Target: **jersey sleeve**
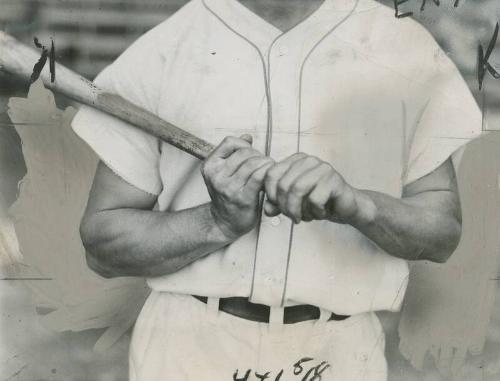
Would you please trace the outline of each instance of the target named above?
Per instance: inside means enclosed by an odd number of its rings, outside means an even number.
[[[403,185],[406,185],[432,172],[451,156],[455,165],[459,162],[464,146],[471,140],[481,135],[482,129],[482,114],[465,81],[452,61],[439,49],[428,64],[432,67],[432,71],[420,92],[425,94],[423,104],[416,116],[414,126],[407,139],[407,148],[408,152]]]
[[[82,106],[72,121],[72,127],[76,134],[86,142],[106,165],[127,182],[140,189],[151,194],[158,195],[162,188],[158,167],[160,154],[160,143],[158,139],[138,129],[127,123],[87,106]],[[113,63],[101,72],[94,82],[99,87],[111,93],[119,95],[131,102],[151,112],[156,113],[159,90],[158,82],[162,72],[162,63],[160,57],[155,51],[151,37],[145,36],[134,43]]]

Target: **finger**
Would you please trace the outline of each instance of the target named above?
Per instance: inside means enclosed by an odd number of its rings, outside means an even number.
[[[265,181],[265,186],[266,194],[269,200],[274,204],[276,200],[277,186],[278,182],[285,173],[294,162],[301,159],[307,155],[300,153],[299,154],[295,154],[280,162],[271,167],[268,172]]]
[[[284,208],[289,216],[297,223],[302,219],[302,207],[304,197],[310,193],[320,179],[327,173],[329,166],[320,162],[318,159],[308,158],[300,162],[296,162],[283,177],[278,184],[278,205],[283,205],[279,202],[284,202]],[[287,194],[281,194],[284,190]]]
[[[303,194],[300,205],[298,204],[289,205],[288,208],[295,209],[300,208],[302,215],[302,221],[311,221],[315,219],[323,219],[325,214],[318,210],[313,210],[309,198],[311,193],[316,189],[316,191],[326,194],[327,202],[328,200],[328,177],[334,170],[326,163],[322,163],[317,166],[298,179],[292,186],[295,193]],[[295,201],[293,199],[289,199],[289,203]],[[319,187],[322,189],[317,189]]]
[[[307,222],[309,222],[316,219],[315,218],[312,214],[311,215],[310,208],[307,207],[307,200],[303,199],[302,208],[302,221]]]
[[[268,169],[272,166],[273,162],[270,160],[264,160],[266,161],[261,161],[260,165],[253,170],[248,178],[246,183],[244,187],[244,190],[252,195],[257,195],[263,187],[263,183]]]
[[[224,179],[225,183],[224,187],[228,190],[237,191],[242,193],[242,197],[258,197],[259,192],[263,186],[263,180],[268,169],[272,166],[273,162],[271,158],[263,156],[258,151],[256,156],[250,156],[243,160],[239,166],[230,177],[226,175],[226,170],[223,170],[215,176],[218,178]],[[226,161],[232,160],[231,159],[240,152],[238,151]],[[250,184],[247,183],[251,180]]]
[[[225,160],[222,171],[224,176],[229,177],[233,176],[237,173],[241,166],[243,166],[245,162],[251,158],[260,158],[265,157],[261,153],[256,150],[252,148],[247,147],[247,148],[238,149]],[[245,179],[244,183],[246,181],[246,177]]]
[[[308,193],[309,193],[314,185],[314,179],[316,178],[309,175],[312,171],[315,175],[317,172],[313,169],[319,165],[320,161],[316,158],[309,156],[292,163],[287,171],[278,182],[277,188],[276,201],[277,204],[283,213],[292,219],[296,223],[300,222],[302,215],[302,198]],[[300,180],[302,178],[306,176],[307,175],[306,181]],[[301,186],[297,186],[297,184],[301,184]]]
[[[251,146],[253,143],[253,136],[249,134],[244,134],[240,136],[240,139],[247,141]]]
[[[247,185],[247,183],[251,177],[254,172],[263,166],[265,166],[266,170],[272,166],[273,162],[271,158],[264,156],[256,151],[257,153],[256,155],[250,156],[243,160],[237,169],[236,169],[231,177],[232,180],[241,183],[242,187]],[[262,186],[262,184],[259,184],[259,191]],[[237,154],[236,152],[233,156]],[[228,160],[232,159],[232,157]]]
[[[226,159],[218,158],[213,158],[204,163],[202,167],[202,173],[207,182],[221,181],[219,182],[225,181],[234,174],[242,163],[247,159],[253,156],[257,156],[262,154],[248,147],[238,149]]]
[[[331,193],[331,179],[327,176],[325,176],[321,179],[320,179],[314,188],[307,197],[306,201],[306,205],[304,205],[308,212],[310,214],[316,219],[323,219],[327,217],[326,205],[330,199]]]
[[[264,156],[261,153],[257,152],[257,154],[249,157],[243,161],[235,172],[233,176],[238,177],[244,179],[244,182],[247,183],[252,175],[254,171],[258,170],[260,167],[264,166],[268,169],[275,163],[270,157]]]
[[[215,158],[226,158],[228,157],[237,150],[243,148],[247,148],[252,145],[247,140],[235,137],[230,136],[225,138],[224,138],[222,142],[214,149],[207,159],[208,160]]]
[[[271,200],[266,199],[264,205],[264,211],[267,216],[272,217],[280,214],[281,212],[278,206],[277,206],[270,201]]]

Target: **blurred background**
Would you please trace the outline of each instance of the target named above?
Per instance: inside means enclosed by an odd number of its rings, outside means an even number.
[[[186,0],[0,0],[0,29],[33,46],[34,36],[47,47],[53,39],[55,44],[56,60],[90,79],[111,62],[136,38],[169,16],[184,4]],[[97,355],[91,350],[100,332],[94,329],[82,332],[53,333],[39,324],[30,294],[21,282],[5,280],[0,283],[1,313],[2,322],[0,336],[0,381],[71,380],[127,380],[127,356],[129,333],[106,353]],[[483,91],[479,92],[477,77],[477,48],[479,43],[486,47],[492,36],[496,22],[500,19],[500,3],[496,0],[461,0],[457,8],[453,6],[455,0],[441,0],[440,6],[429,0],[421,12],[422,0],[410,0],[400,6],[400,13],[412,11],[415,19],[427,28],[458,66],[483,111],[489,130],[500,130],[500,81],[486,74]],[[20,141],[6,112],[8,98],[14,96],[26,96],[28,85],[0,72],[0,215],[4,213],[16,198],[18,184],[26,170],[21,150]],[[500,338],[500,309],[497,301],[485,352],[479,356],[470,356],[468,363],[470,371],[464,380],[500,380]],[[381,314],[388,334],[387,350],[390,357],[391,381],[444,380],[428,364],[428,372],[417,372],[399,354],[396,330],[398,319],[397,314]],[[500,41],[489,62],[500,71]],[[65,107],[65,99],[56,99],[60,108]],[[386,6],[393,7],[393,1],[385,1]],[[8,346],[2,346],[2,342],[9,342]],[[500,154],[493,159],[500,161]]]

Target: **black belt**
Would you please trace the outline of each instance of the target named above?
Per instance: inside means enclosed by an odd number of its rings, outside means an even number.
[[[219,298],[219,310],[232,315],[248,320],[267,323],[269,322],[270,311],[270,307],[266,305],[252,303],[247,300],[249,299],[242,297],[231,297],[227,298]],[[309,320],[317,320],[320,316],[320,308],[310,305],[298,305],[294,306],[284,307],[284,324],[291,324]],[[328,320],[329,321],[333,320],[338,321],[345,320],[351,316],[345,315],[339,315],[332,313]],[[207,302],[207,297],[194,295],[193,297],[206,304]]]

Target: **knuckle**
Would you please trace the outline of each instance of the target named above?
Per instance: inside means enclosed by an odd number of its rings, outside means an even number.
[[[239,152],[246,157],[250,156],[251,157],[255,156],[256,155],[256,151],[254,149],[247,147],[240,149]]]
[[[333,169],[327,162],[321,161],[320,165],[319,163],[321,169],[325,171],[333,171]]]
[[[274,166],[276,163],[271,157],[265,156],[264,159],[267,165],[268,164],[272,166]],[[270,168],[272,168],[271,166]]]
[[[275,188],[274,185],[276,184],[267,177],[265,177],[263,183],[264,183],[264,187],[268,197],[274,197],[275,193]]]
[[[303,184],[298,181],[297,181],[291,185],[290,190],[294,195],[302,195],[305,193],[305,189],[303,185]]]
[[[235,154],[241,155],[248,154],[248,152],[251,150],[247,147],[239,147],[235,150]]]
[[[278,192],[282,193],[286,193],[287,192],[289,187],[288,182],[282,179],[283,180],[278,181],[277,188]]]
[[[250,180],[262,180],[264,175],[264,172],[259,169],[255,169],[249,176]]]
[[[264,157],[261,152],[260,152],[256,149],[252,147],[249,147],[249,149],[253,155],[260,156],[260,157]]]
[[[256,183],[262,184],[264,181],[265,172],[264,172],[260,170],[257,170],[253,172],[248,180],[255,184]]]
[[[271,167],[268,171],[268,175],[271,176],[275,176],[277,172],[278,165],[275,165]]]
[[[250,169],[256,166],[258,162],[257,162],[255,157],[253,156],[249,156],[251,157],[247,157],[242,163],[242,167],[249,169]]]
[[[267,175],[267,177],[266,178],[269,183],[273,183],[277,182],[278,178],[278,173],[276,167],[272,167],[268,170]]]
[[[243,162],[247,163],[246,162],[250,157],[252,157],[252,150],[248,148],[241,148],[237,150],[236,151],[233,155],[237,161]]]
[[[313,156],[308,156],[304,159],[304,163],[306,164],[313,165],[318,164],[319,160],[319,159]]]
[[[347,194],[346,189],[347,191],[347,188],[343,182],[339,182],[335,185],[334,189],[335,188],[334,190],[337,195],[345,195]]]
[[[248,197],[244,197],[241,193],[241,192],[236,193],[238,194],[233,194],[233,198],[232,201],[236,204],[241,207],[244,207],[248,205],[249,203]]]
[[[315,207],[317,208],[321,208],[323,206],[322,204],[322,200],[317,196],[313,194],[311,194],[308,198],[310,204]]]
[[[221,178],[217,177],[213,178],[211,180],[212,187],[220,193],[220,190],[224,190],[225,188],[225,183]]]
[[[202,174],[204,178],[209,178],[213,174],[212,167],[210,163],[205,162],[201,167],[200,169]]]
[[[236,137],[230,136],[226,136],[223,140],[221,144],[222,145],[226,146],[233,147],[238,145],[238,140]]]
[[[248,159],[248,163],[254,167],[258,168],[259,167],[266,165],[268,162],[269,161],[260,156],[253,156]]]
[[[232,199],[234,196],[233,191],[230,187],[226,186],[220,188],[219,192],[224,198],[228,199]]]
[[[331,178],[334,185],[338,187],[343,186],[344,182],[343,177],[338,173],[334,171],[333,171],[331,175]]]

